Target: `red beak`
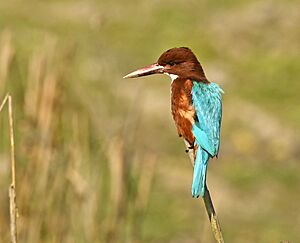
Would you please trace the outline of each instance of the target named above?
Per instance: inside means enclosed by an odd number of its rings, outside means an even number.
[[[137,70],[130,73],[123,77],[124,78],[134,78],[138,77],[145,76],[153,74],[162,74],[164,69],[165,68],[157,63],[155,63],[150,65],[149,65]]]

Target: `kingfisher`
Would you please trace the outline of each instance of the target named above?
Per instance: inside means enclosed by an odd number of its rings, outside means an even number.
[[[158,59],[158,61],[154,63],[127,74],[124,78],[133,78],[156,74],[167,74],[171,79],[171,109],[179,137],[182,137],[188,143],[188,149],[186,152],[192,151],[194,159],[194,166],[192,186],[192,197],[204,196],[206,185],[206,175],[209,158],[218,157],[220,142],[220,131],[222,115],[222,95],[223,91],[218,84],[211,82],[207,79],[200,63],[192,51],[186,47],[174,48],[165,51]]]

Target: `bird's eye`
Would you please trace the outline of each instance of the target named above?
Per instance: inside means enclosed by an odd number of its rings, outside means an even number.
[[[177,63],[171,61],[172,62],[167,63],[171,66],[173,66]]]

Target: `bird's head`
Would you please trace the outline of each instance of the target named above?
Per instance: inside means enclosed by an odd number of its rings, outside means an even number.
[[[124,76],[124,78],[132,78],[150,75],[153,74],[166,74],[170,76],[173,80],[178,77],[181,79],[189,79],[201,82],[209,82],[206,78],[203,70],[199,62],[196,57],[190,49],[185,47],[178,48],[173,48],[168,50],[162,54],[159,58],[157,62],[139,69]]]

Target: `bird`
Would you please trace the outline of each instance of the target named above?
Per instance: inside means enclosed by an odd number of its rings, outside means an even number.
[[[197,199],[200,195],[204,197],[206,185],[206,177],[209,158],[218,157],[220,145],[220,132],[222,116],[222,95],[224,92],[219,85],[208,80],[200,63],[192,50],[186,47],[176,47],[163,52],[155,63],[146,66],[130,73],[122,78],[134,78],[157,74],[167,74],[171,79],[171,109],[179,137],[183,137],[188,145],[186,152],[192,151],[194,162],[194,168],[191,192],[193,197]]]

